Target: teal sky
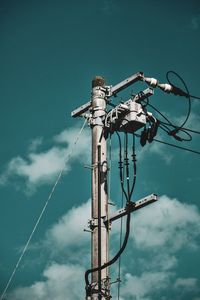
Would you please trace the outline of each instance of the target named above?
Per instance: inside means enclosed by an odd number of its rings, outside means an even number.
[[[113,85],[139,71],[143,71],[146,76],[158,78],[162,82],[166,82],[165,74],[169,69],[178,72],[186,82],[191,94],[200,96],[199,80],[200,60],[200,1],[147,1],[93,0],[77,1],[47,0],[24,1],[0,0],[0,99],[1,103],[0,118],[1,153],[0,158],[0,293],[1,295],[25,244],[69,152],[83,120],[72,119],[70,115],[72,110],[89,100],[93,75],[101,75],[105,77],[108,85]],[[154,192],[161,196],[159,202],[136,213],[133,217],[130,241],[122,260],[122,273],[121,300],[200,300],[200,253],[199,155],[154,143],[143,148],[137,142],[138,172],[135,200]],[[89,234],[82,232],[89,218],[90,194],[90,171],[82,166],[90,163],[90,129],[86,128],[70,160],[28,249],[10,285],[5,300],[62,300],[66,299],[75,300],[84,299],[84,271],[89,265]],[[151,103],[168,116],[172,122],[179,124],[187,113],[187,99],[168,95],[156,90],[154,96],[150,98]],[[116,157],[117,144],[113,136],[113,155],[110,198],[119,206],[121,200]],[[193,100],[190,118],[185,126],[195,130],[200,129],[200,104],[198,100]],[[130,98],[130,92],[139,92],[141,88],[145,89],[146,85],[134,85],[124,93],[113,99],[114,104]],[[116,253],[119,243],[118,225],[113,225],[111,253]],[[178,144],[199,151],[200,146],[198,134],[193,134],[192,141]],[[159,138],[177,144],[177,142],[160,131]],[[117,263],[111,270],[112,282],[117,278]],[[112,285],[113,299],[116,299],[116,286]]]

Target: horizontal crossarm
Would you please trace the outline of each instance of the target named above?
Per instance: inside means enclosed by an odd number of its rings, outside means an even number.
[[[118,210],[112,215],[109,218],[105,218],[104,221],[105,224],[109,222],[109,223],[127,215],[128,213],[133,212],[146,206],[157,201],[158,199],[157,195],[156,194],[152,194],[150,195],[145,197],[141,199],[136,202],[132,202],[127,206],[124,208]]]

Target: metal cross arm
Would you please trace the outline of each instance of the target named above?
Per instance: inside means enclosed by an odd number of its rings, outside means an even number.
[[[144,79],[144,75],[143,72],[139,72],[122,81],[114,86],[111,86],[111,89],[110,96],[116,95],[119,92],[132,84],[138,81],[142,81]]]
[[[109,86],[102,88],[105,90],[106,98],[112,97],[122,90],[134,83],[138,81],[142,81],[144,80],[144,76],[143,72],[139,72],[122,81],[114,86]],[[80,116],[84,113],[91,108],[92,104],[90,100],[89,102],[86,103],[77,108],[73,111],[72,110],[71,116],[75,118],[76,117]]]
[[[157,201],[158,200],[158,196],[156,194],[152,194],[150,195],[145,197],[141,199],[136,202],[131,202],[131,204],[124,208],[122,208],[118,210],[113,214],[109,217],[107,217],[104,219],[104,223],[106,224],[111,223],[111,222],[116,220],[127,215],[128,213],[133,212],[146,206]]]
[[[90,101],[86,103],[76,109],[71,112],[71,116],[75,118],[76,117],[80,116],[88,110],[90,109],[88,108],[90,108],[92,104],[91,105],[91,101]]]

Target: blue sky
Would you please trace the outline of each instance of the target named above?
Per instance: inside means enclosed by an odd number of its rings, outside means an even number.
[[[15,265],[46,200],[72,146],[83,120],[71,119],[70,114],[73,109],[89,100],[93,75],[104,75],[108,84],[115,84],[136,72],[143,71],[146,76],[155,77],[166,83],[165,73],[169,70],[177,71],[185,80],[192,94],[199,96],[200,42],[200,6],[198,1],[132,1],[128,0],[76,1],[48,0],[23,1],[1,0],[0,5],[0,97],[1,104],[0,121],[1,148],[0,165],[0,234],[1,238],[0,259],[0,293],[2,293]],[[122,273],[121,300],[170,300],[200,300],[200,292],[199,249],[200,245],[199,174],[199,155],[183,151],[153,142],[142,149],[137,142],[138,172],[135,200],[154,192],[161,196],[159,202],[134,214],[130,240],[122,261]],[[28,249],[9,287],[6,299],[10,300],[39,299],[43,300],[84,299],[84,271],[89,267],[90,247],[89,234],[82,231],[90,216],[90,171],[83,166],[90,163],[90,129],[86,127],[73,154],[66,165],[64,174],[60,181]],[[156,90],[154,96],[150,98],[151,103],[168,116],[172,122],[179,124],[187,112],[187,99],[168,95]],[[117,145],[113,136],[113,156],[111,180],[111,199],[119,208],[121,199],[116,156]],[[192,100],[192,111],[186,127],[200,130],[199,100]],[[111,254],[116,253],[119,243],[119,223],[112,228],[112,237]],[[135,85],[114,99],[114,103],[129,99],[131,92],[139,92],[142,85]],[[183,142],[179,145],[199,151],[199,135],[194,134],[191,142]],[[117,275],[117,263],[110,271],[113,282]],[[170,142],[177,143],[159,131],[159,138]],[[117,287],[112,285],[112,293],[115,300]]]

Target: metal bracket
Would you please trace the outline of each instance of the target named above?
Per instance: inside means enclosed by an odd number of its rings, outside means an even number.
[[[135,211],[144,207],[148,205],[157,201],[158,199],[157,195],[156,194],[152,194],[150,195],[145,197],[136,202],[130,202],[132,203],[128,206],[124,208],[117,210],[114,214],[109,217],[105,217],[104,219],[104,223],[107,224],[120,218],[123,217],[129,213]]]
[[[89,220],[88,221],[88,226],[92,232],[94,229],[94,228],[98,227],[98,218],[93,218]],[[101,220],[101,227],[105,227],[106,225],[106,228],[108,224],[105,224],[104,217],[102,217]],[[110,226],[109,227],[110,229]]]

